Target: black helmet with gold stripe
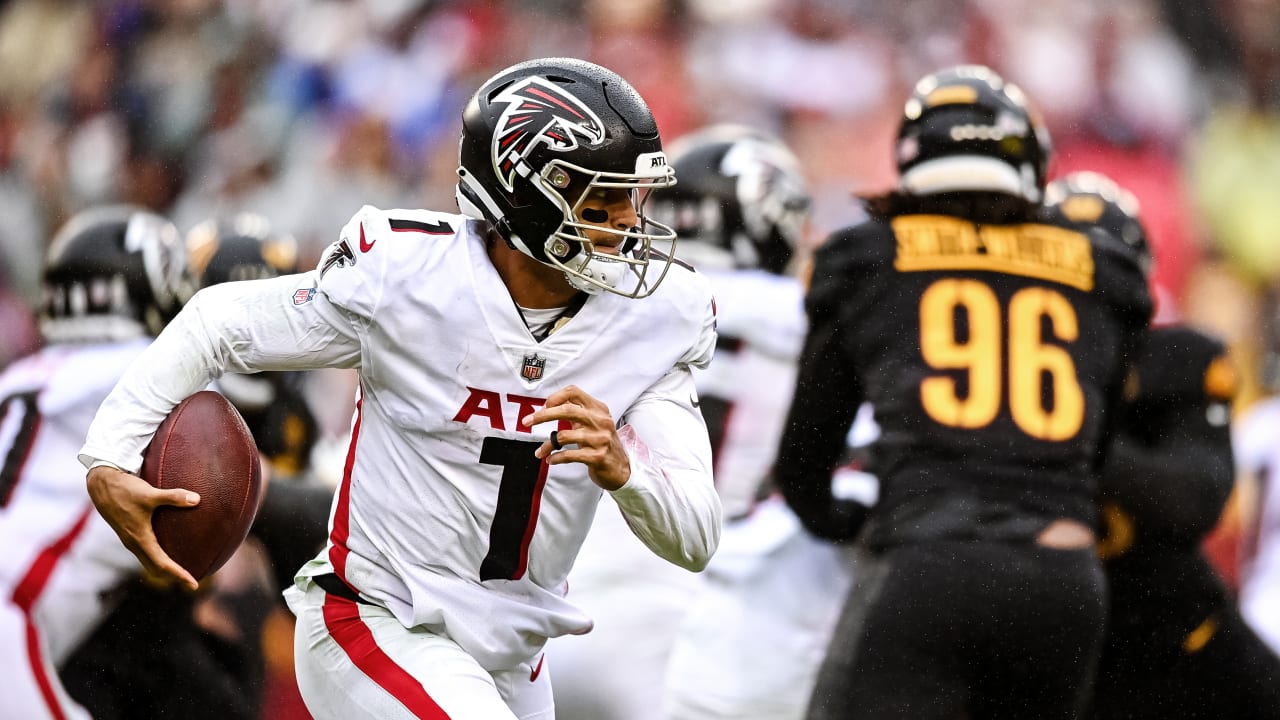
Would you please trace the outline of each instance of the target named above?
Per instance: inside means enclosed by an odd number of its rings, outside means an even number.
[[[1048,132],[1020,89],[986,66],[961,64],[920,78],[905,105],[896,147],[896,160],[900,174],[899,189],[914,196],[954,192],[992,192],[1010,195],[1034,203],[1041,202],[1051,150]]]
[[[1100,227],[1122,241],[1136,253],[1144,270],[1151,271],[1152,256],[1146,231],[1141,221],[1139,202],[1133,194],[1105,175],[1090,171],[1078,171],[1066,175],[1048,184],[1045,195],[1045,208],[1051,218],[1078,229]]]
[[[189,268],[200,289],[225,282],[268,278],[297,272],[297,243],[291,235],[274,231],[266,217],[251,213],[241,213],[228,218],[211,219],[196,225],[186,235],[186,247]]]

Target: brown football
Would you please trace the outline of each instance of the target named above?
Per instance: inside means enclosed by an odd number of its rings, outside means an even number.
[[[161,424],[144,453],[140,476],[159,489],[187,489],[200,494],[200,502],[190,509],[163,505],[154,511],[152,523],[159,544],[175,561],[199,580],[211,574],[226,562],[245,538],[258,510],[262,487],[260,457],[254,441],[243,419],[231,403],[220,394],[208,390],[198,392],[179,403]]]

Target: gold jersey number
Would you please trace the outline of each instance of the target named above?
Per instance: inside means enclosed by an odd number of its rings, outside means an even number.
[[[921,349],[925,362],[935,369],[966,372],[968,392],[961,398],[954,375],[936,375],[923,380],[920,388],[923,407],[930,418],[946,426],[969,429],[982,428],[995,420],[1002,403],[1002,307],[992,288],[977,279],[942,279],[927,287],[920,302]],[[1010,298],[1008,309],[1008,405],[1015,424],[1028,436],[1047,441],[1064,441],[1077,435],[1084,421],[1084,397],[1071,356],[1061,346],[1045,342],[1042,319],[1048,318],[1053,339],[1068,344],[1079,336],[1078,318],[1072,305],[1063,295],[1045,287],[1023,288]],[[956,326],[957,310],[963,309],[968,320],[968,337],[961,342]],[[1047,378],[1052,400],[1048,409],[1043,402],[1043,384]]]

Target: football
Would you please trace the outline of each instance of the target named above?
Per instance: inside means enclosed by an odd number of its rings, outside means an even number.
[[[154,532],[161,547],[197,580],[207,577],[226,562],[245,538],[259,508],[262,489],[262,479],[259,452],[245,422],[233,405],[219,393],[205,390],[188,397],[175,407],[162,423],[144,453],[140,476],[155,487],[162,489],[188,489],[201,495],[198,505],[188,508],[161,506],[155,510],[152,521]]]

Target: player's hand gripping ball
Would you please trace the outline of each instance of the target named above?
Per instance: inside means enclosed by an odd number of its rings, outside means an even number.
[[[153,512],[152,525],[159,544],[170,557],[198,580],[208,576],[224,564],[244,540],[259,508],[262,491],[260,457],[255,443],[242,417],[228,400],[216,392],[202,390],[183,401],[164,419],[144,454],[139,476],[159,489],[187,489],[199,494],[200,502],[193,507],[160,506]]]

